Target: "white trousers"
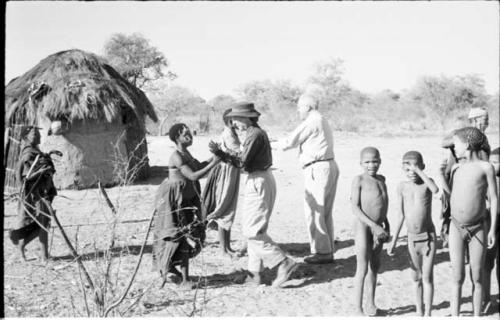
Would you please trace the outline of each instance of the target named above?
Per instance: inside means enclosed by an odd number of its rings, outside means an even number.
[[[276,183],[273,175],[270,170],[249,173],[245,182],[243,203],[242,210],[242,218],[243,234],[248,240],[248,270],[253,273],[261,272],[263,266],[272,268],[281,262],[287,257],[284,253],[273,241],[267,233],[269,221],[275,201],[276,195]]]
[[[339,170],[336,161],[323,161],[312,164],[304,169],[305,187],[305,194],[304,209],[310,242],[311,254],[333,254],[334,246],[334,236],[333,207],[339,175]]]

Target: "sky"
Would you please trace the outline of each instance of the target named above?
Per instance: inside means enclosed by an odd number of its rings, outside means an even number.
[[[208,100],[219,94],[234,94],[237,88],[248,81],[259,80],[289,80],[298,85],[305,85],[315,63],[338,57],[344,61],[344,79],[357,89],[367,93],[388,89],[398,92],[413,86],[419,77],[425,75],[453,75],[476,74],[483,77],[487,91],[492,94],[499,90],[499,5],[496,1],[390,2],[120,2],[104,2],[28,1],[7,3],[6,20],[5,82],[23,74],[48,55],[59,51],[76,48],[102,55],[105,41],[114,33],[140,33],[165,54],[173,71],[180,77],[173,83],[187,87]]]

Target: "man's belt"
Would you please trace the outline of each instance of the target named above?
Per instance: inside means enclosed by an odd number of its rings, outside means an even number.
[[[315,163],[320,162],[326,162],[334,160],[334,158],[327,158],[329,159],[325,159],[315,160],[310,162],[304,165],[303,168],[304,169],[309,166]]]

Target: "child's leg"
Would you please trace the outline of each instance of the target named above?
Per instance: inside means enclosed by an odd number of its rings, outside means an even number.
[[[194,284],[191,280],[190,282],[189,273],[189,257],[186,253],[183,257],[181,265],[180,264],[181,269],[182,281],[180,284],[181,288],[186,289],[192,289],[194,285]]]
[[[415,243],[412,241],[410,236],[408,236],[408,248],[411,261],[412,265],[411,268],[412,280],[414,281],[414,285],[416,297],[416,312],[418,316],[422,316],[424,314],[423,310],[423,299],[422,276],[422,256],[417,250]],[[421,246],[421,242],[416,245]]]
[[[221,252],[223,255],[228,253],[227,252],[226,247],[227,247],[226,240],[227,236],[226,238],[225,230],[222,228],[218,227],[218,230],[219,244]]]
[[[449,249],[450,261],[452,268],[452,284],[451,288],[452,294],[450,301],[451,316],[459,316],[462,284],[463,284],[465,274],[464,267],[464,240],[463,240],[459,230],[457,228],[454,223],[451,223],[449,233]]]
[[[473,291],[472,295],[473,301],[473,308],[474,316],[480,316],[481,312],[482,301],[483,293],[483,277],[484,265],[486,249],[486,233],[484,228],[478,231],[470,241],[469,246],[471,278],[473,285]]]
[[[486,248],[484,267],[483,274],[483,282],[482,280],[483,288],[483,301],[484,307],[488,307],[487,306],[491,299],[490,290],[491,292],[491,275],[494,265],[496,252],[498,248],[495,244],[494,248],[490,249]],[[487,235],[491,227],[491,221],[487,220],[485,234]],[[485,213],[489,215],[489,210]],[[482,311],[487,311],[486,309]]]
[[[231,247],[231,230],[229,229],[225,231],[226,240],[225,238],[226,245],[226,249],[229,253],[233,253],[235,252]]]
[[[496,245],[491,249],[486,249],[485,261],[484,265],[483,276],[483,303],[485,308],[491,301],[491,276],[494,266],[495,262],[495,258],[497,254],[498,246]],[[488,310],[482,310],[486,312]]]
[[[354,225],[355,231],[356,266],[356,273],[354,278],[355,294],[355,312],[359,315],[363,315],[362,306],[363,290],[365,277],[367,273],[369,260],[371,255],[371,244],[369,240],[370,234],[367,227],[357,220]]]
[[[367,292],[368,298],[366,311],[367,315],[371,316],[375,316],[377,312],[377,308],[375,302],[375,292],[376,288],[377,276],[379,270],[380,264],[380,257],[382,250],[382,243],[374,249],[371,256],[368,270],[367,275],[368,279],[367,280]]]
[[[430,247],[428,253],[423,255],[422,268],[423,289],[424,293],[425,312],[425,316],[431,316],[432,304],[433,300],[434,288],[433,277],[434,257],[435,259],[436,246],[435,235],[433,235],[433,240],[429,244]]]
[[[26,237],[19,240],[18,245],[22,259],[25,261],[27,260],[25,254],[25,249],[26,245],[38,236],[39,236],[40,228],[39,228],[34,231],[30,233]]]
[[[48,232],[45,230],[49,230],[50,226],[50,218],[46,216],[41,216],[39,221],[43,226],[45,229],[40,228],[39,235],[39,240],[41,248],[41,257],[42,261],[46,261],[49,257],[48,252]],[[46,213],[49,210],[45,210]],[[45,212],[40,213],[43,215],[44,213]],[[44,208],[44,206],[41,207]]]
[[[43,261],[47,261],[49,257],[48,256],[48,232],[42,229],[40,229],[38,237],[39,239],[41,250],[41,260]]]

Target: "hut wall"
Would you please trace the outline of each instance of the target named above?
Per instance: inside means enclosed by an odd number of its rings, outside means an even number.
[[[132,173],[137,180],[146,179],[149,175],[149,162],[146,137],[144,126],[140,123],[135,114],[131,112],[123,117],[122,121],[126,127],[126,137],[125,142],[127,153],[130,157],[128,169],[130,173]]]
[[[41,149],[46,152],[55,149],[61,151],[64,155],[60,158],[55,157],[56,173],[54,177],[54,182],[57,188],[65,189],[70,188],[78,189],[96,186],[98,180],[104,185],[114,185],[118,183],[120,178],[117,174],[117,170],[122,164],[127,162],[127,150],[125,142],[126,138],[126,128],[122,125],[118,123],[102,123],[78,121],[71,124],[70,129],[62,135],[43,135]]]

